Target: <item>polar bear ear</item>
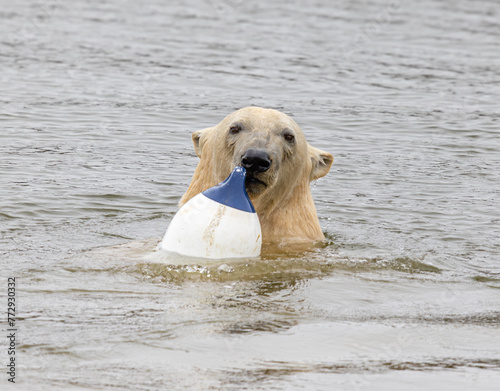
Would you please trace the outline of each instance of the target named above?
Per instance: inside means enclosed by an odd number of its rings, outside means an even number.
[[[198,157],[201,158],[203,147],[206,141],[207,141],[207,137],[213,128],[207,128],[205,129],[196,131],[192,133],[192,139],[195,151]]]
[[[309,145],[308,151],[312,162],[311,180],[316,180],[326,175],[329,171],[332,165],[334,159],[332,155],[329,153],[316,148]]]

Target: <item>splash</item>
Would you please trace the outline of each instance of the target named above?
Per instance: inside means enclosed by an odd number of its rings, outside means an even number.
[[[369,258],[359,258],[344,256],[338,253],[336,246],[331,243],[306,246],[290,246],[284,247],[276,246],[264,248],[263,254],[259,258],[217,260],[186,257],[163,251],[158,248],[158,238],[145,241],[136,241],[113,247],[92,251],[92,258],[98,256],[113,259],[115,269],[137,275],[145,279],[160,283],[178,283],[202,281],[222,282],[237,281],[287,281],[326,277],[335,273],[348,273],[353,274],[377,271],[395,271],[407,274],[434,274],[442,272],[439,268],[426,263],[421,259],[406,257],[383,258],[379,257]]]

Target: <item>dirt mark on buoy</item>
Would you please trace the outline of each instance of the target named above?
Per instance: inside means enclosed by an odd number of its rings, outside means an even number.
[[[216,213],[214,217],[204,232],[203,236],[203,240],[207,241],[209,244],[209,249],[211,250],[213,246],[215,239],[215,231],[219,225],[227,209],[227,207],[226,206],[222,204],[218,206]]]

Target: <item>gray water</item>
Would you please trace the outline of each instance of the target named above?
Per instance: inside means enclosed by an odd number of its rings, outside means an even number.
[[[494,390],[500,381],[500,105],[500,4],[496,1],[289,1],[193,0],[185,2],[75,1],[58,0],[11,2],[0,1],[0,252],[2,298],[6,297],[8,277],[17,277],[17,390],[421,390]],[[216,124],[234,109],[251,105],[275,108],[292,116],[302,127],[310,143],[336,156],[330,174],[311,186],[328,244],[298,254],[278,249],[267,250],[260,259],[176,266],[152,257],[198,162],[190,141],[190,132]],[[6,338],[2,338],[0,362],[8,362]],[[7,375],[2,371],[0,382],[6,390]]]

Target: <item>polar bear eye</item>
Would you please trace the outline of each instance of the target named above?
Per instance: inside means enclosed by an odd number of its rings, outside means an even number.
[[[230,132],[231,134],[235,134],[239,133],[242,129],[241,126],[236,124],[237,125],[232,125],[230,128]]]
[[[291,143],[294,141],[295,137],[293,134],[289,133],[285,133],[283,136],[285,140]]]

